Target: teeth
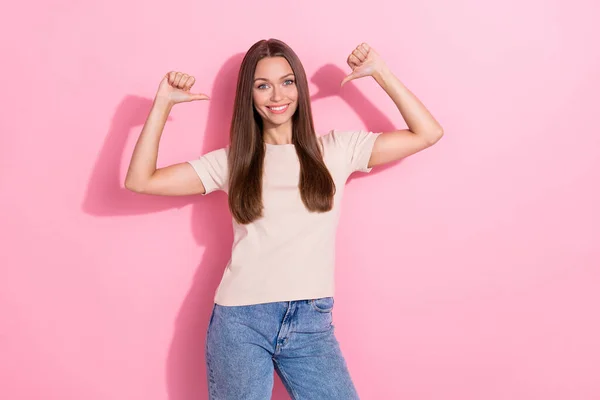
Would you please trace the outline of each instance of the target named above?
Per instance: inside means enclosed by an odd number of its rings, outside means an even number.
[[[286,105],[278,107],[268,107],[271,109],[275,111],[280,111],[286,108],[288,106]]]

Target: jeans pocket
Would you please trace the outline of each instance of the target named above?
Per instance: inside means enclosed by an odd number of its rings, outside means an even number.
[[[311,304],[314,309],[319,312],[326,313],[332,312],[332,310],[334,306],[334,298],[332,297],[322,297],[324,298],[313,299],[311,300]]]
[[[214,303],[212,309],[209,319],[209,322],[207,328],[206,335],[207,333],[207,336],[210,331],[211,326],[213,325],[213,321],[215,314],[215,312],[217,305],[218,304]]]

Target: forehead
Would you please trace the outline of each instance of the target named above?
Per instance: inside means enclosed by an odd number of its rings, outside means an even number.
[[[260,60],[257,64],[254,75],[255,79],[258,78],[263,78],[271,80],[275,80],[280,78],[285,75],[293,72],[292,68],[288,62],[284,57],[277,56],[275,57],[266,57]]]

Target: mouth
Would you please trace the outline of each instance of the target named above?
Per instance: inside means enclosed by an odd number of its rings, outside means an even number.
[[[271,113],[278,114],[284,113],[289,107],[289,104],[284,104],[286,105],[278,105],[266,106],[269,110]]]

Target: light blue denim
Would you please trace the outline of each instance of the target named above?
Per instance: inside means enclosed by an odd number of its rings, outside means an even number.
[[[334,327],[332,323],[333,297],[314,299],[277,302],[239,306],[223,306],[215,304],[211,315],[206,338],[206,357],[209,400],[267,400],[271,398],[275,370],[293,400],[351,400],[359,398],[334,333]]]

